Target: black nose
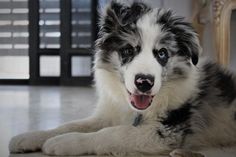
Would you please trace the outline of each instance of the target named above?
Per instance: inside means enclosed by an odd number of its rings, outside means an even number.
[[[148,91],[153,87],[154,83],[154,77],[151,75],[137,74],[135,77],[135,84],[138,90],[139,90],[144,93]]]

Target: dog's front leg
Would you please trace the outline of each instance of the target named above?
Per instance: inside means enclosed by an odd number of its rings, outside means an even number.
[[[155,127],[151,126],[133,127],[135,126],[116,126],[114,127],[108,127],[93,133],[71,133],[62,135],[52,138],[45,142],[43,149],[43,153],[50,155],[75,155],[92,154],[96,154],[100,155],[105,154],[132,154],[141,153],[154,154],[159,153],[164,150],[166,150],[165,146],[163,146],[159,143],[158,138]]]
[[[82,120],[70,122],[63,125],[57,128],[49,130],[43,131],[34,131],[21,134],[16,136],[12,138],[9,145],[9,149],[11,153],[19,153],[36,151],[40,150],[45,141],[48,139],[58,135],[67,133],[72,132],[89,132],[96,131],[108,125],[108,123],[109,123],[107,119],[101,119],[97,116],[98,117],[93,117]]]

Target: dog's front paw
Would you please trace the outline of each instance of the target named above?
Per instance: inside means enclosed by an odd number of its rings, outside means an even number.
[[[204,157],[204,155],[202,155],[202,154],[189,151],[181,149],[177,149],[173,150],[170,154],[171,157]]]
[[[33,131],[35,132],[30,132],[18,135],[12,138],[9,144],[9,151],[12,153],[18,153],[31,152],[40,150],[44,142],[46,141],[47,137],[47,132],[43,131]]]
[[[81,133],[70,133],[62,135],[61,135],[48,139],[44,144],[42,150],[44,154],[49,155],[56,155],[60,156],[69,155],[78,155],[87,154],[89,153],[88,148],[89,150],[89,145],[86,137]]]

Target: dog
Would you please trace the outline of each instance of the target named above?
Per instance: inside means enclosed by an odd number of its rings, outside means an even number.
[[[51,130],[29,132],[13,137],[9,145],[10,153],[21,153],[41,150],[48,155],[67,155],[102,154],[123,155],[145,154],[149,155],[158,154],[169,155],[175,157],[197,157],[203,156],[197,151],[213,148],[220,148],[236,145],[236,79],[232,73],[212,61],[205,59],[201,55],[201,47],[199,43],[198,36],[191,25],[184,18],[177,16],[170,10],[153,8],[140,1],[118,1],[112,0],[101,14],[99,25],[100,27],[96,44],[96,50],[94,62],[94,71],[95,83],[98,95],[98,102],[94,114],[90,117],[82,120],[70,122]]]

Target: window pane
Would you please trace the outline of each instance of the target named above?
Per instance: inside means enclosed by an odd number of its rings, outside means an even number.
[[[60,57],[58,56],[40,56],[40,75],[41,77],[46,76],[60,76]]]
[[[0,1],[0,55],[9,56],[14,56],[12,55],[20,56],[24,55],[24,56],[28,55],[28,46],[29,48],[28,41],[28,35],[29,37],[28,30],[28,2],[27,0],[23,1],[16,1],[7,0],[3,1]]]
[[[71,64],[72,62],[71,66],[72,66],[71,68],[72,72],[71,70],[72,77],[81,76],[91,76],[91,57],[85,57],[73,56],[71,59]]]
[[[0,79],[29,79],[29,57],[27,56],[0,56]]]
[[[89,0],[72,0],[72,11],[71,9],[72,15],[72,35],[71,33],[72,39],[72,43],[71,47],[74,48],[90,48],[91,46],[91,1]]]
[[[29,37],[28,28],[28,0],[15,1],[11,0],[0,0],[0,79],[29,79],[29,67],[28,46],[29,48],[28,41],[28,35]]]
[[[39,23],[40,27],[40,48],[44,49],[45,48],[60,48],[60,6],[59,0],[40,0],[40,7],[39,11],[40,15],[40,19]]]

